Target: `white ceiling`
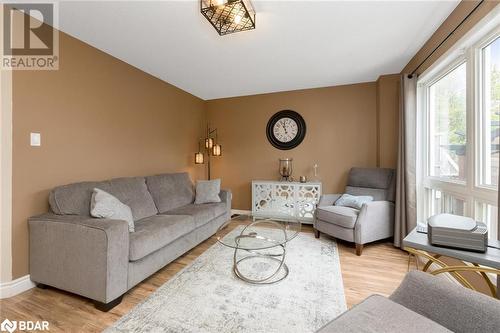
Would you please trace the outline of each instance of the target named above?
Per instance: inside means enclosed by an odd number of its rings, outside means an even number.
[[[376,80],[379,75],[399,72],[458,4],[459,0],[449,1],[389,1],[385,2],[371,1],[342,2],[336,1],[253,1],[257,14],[255,30],[220,37],[199,11],[199,1],[129,1],[61,2],[59,8],[59,21],[60,29],[138,68],[203,99],[210,99],[372,81]]]

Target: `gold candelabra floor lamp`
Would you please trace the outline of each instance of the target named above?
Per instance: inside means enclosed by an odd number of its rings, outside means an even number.
[[[205,153],[206,155],[206,160],[208,179],[211,180],[211,156],[218,157],[222,155],[222,146],[218,143],[217,129],[212,129],[207,123],[206,135],[204,139],[200,138],[198,142],[198,151],[195,155],[195,164],[205,164]],[[204,143],[203,147],[205,152],[202,151],[202,141]]]

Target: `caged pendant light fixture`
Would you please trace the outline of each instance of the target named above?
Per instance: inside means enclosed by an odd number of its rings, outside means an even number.
[[[255,29],[255,19],[256,15],[250,0],[200,0],[201,12],[221,36],[237,32]]]

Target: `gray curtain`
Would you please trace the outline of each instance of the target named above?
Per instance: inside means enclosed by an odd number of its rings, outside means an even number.
[[[415,74],[410,79],[407,74],[402,74],[400,83],[399,135],[398,146],[397,178],[396,189],[395,223],[394,232],[394,245],[401,248],[403,239],[416,225],[416,138],[417,116],[416,111],[417,78]]]

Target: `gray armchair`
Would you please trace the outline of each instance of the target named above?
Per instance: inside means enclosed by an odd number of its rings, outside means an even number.
[[[356,243],[356,254],[361,255],[364,244],[393,236],[394,222],[395,173],[394,169],[371,168],[351,168],[345,192],[352,195],[368,195],[373,197],[374,201],[364,204],[360,210],[353,208],[333,205],[342,194],[326,194],[321,196],[315,213],[314,224],[315,236],[319,239],[320,231],[336,238]]]

